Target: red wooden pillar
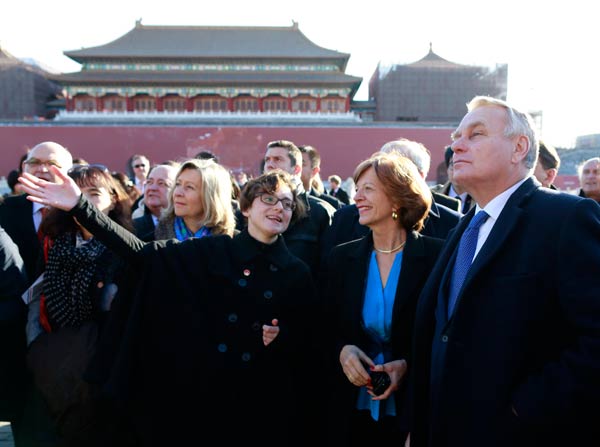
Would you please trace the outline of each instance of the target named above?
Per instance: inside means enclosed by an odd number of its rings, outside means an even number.
[[[290,113],[292,110],[292,99],[293,98],[289,97],[287,99],[287,109]]]
[[[262,113],[263,111],[263,99],[264,98],[261,97],[257,98],[258,107],[258,111]]]
[[[186,111],[189,112],[193,112],[193,102],[192,98],[188,97],[186,99]]]
[[[231,112],[233,112],[234,108],[233,103],[233,99],[232,97],[228,97],[227,100],[227,110]]]
[[[156,108],[157,112],[162,112],[164,111],[163,98],[162,96],[158,96],[157,94],[156,99]]]
[[[73,111],[74,109],[74,99],[71,97],[67,97],[66,100],[66,110],[69,111]]]
[[[132,112],[134,111],[133,102],[133,98],[130,96],[126,96],[126,108],[127,112]]]
[[[350,97],[348,96],[346,97],[345,106],[345,111],[348,112],[350,111]]]
[[[103,111],[103,102],[102,97],[98,96],[97,98],[96,96],[96,111],[100,112]]]
[[[317,110],[315,111],[320,112],[321,112],[321,97],[319,97],[321,96],[317,97],[317,103],[316,101],[317,106]]]

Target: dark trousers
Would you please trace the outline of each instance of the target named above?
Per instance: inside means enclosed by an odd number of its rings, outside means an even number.
[[[32,383],[29,388],[26,399],[23,417],[17,425],[12,427],[15,447],[55,447],[60,445],[60,439],[58,435],[48,407],[37,387]]]
[[[407,436],[407,432],[402,430],[396,417],[383,417],[378,421],[373,420],[369,411],[363,410],[357,410],[353,412],[350,428],[350,441],[349,445],[352,447],[364,447],[370,445],[393,445],[399,447],[403,447]]]

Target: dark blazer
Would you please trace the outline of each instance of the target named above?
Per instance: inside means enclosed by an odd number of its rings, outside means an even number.
[[[89,371],[90,376],[108,379],[105,388],[131,403],[144,446],[179,445],[198,435],[198,427],[202,427],[202,437],[222,439],[223,445],[240,445],[250,440],[275,438],[281,446],[306,445],[304,435],[314,422],[304,419],[307,398],[314,404],[314,366],[309,355],[316,347],[314,340],[316,293],[308,267],[288,251],[282,238],[267,246],[255,240],[245,230],[233,238],[225,236],[204,237],[179,243],[175,240],[145,243],[113,223],[83,197],[71,213],[103,243],[136,266],[141,272],[122,339],[120,350],[108,356],[109,369],[97,364],[100,374]],[[280,334],[272,344],[266,347],[262,343],[262,325],[271,323],[273,318],[279,319]],[[191,406],[205,408],[200,418],[197,412],[187,410]],[[111,349],[111,344],[101,343]]]
[[[464,205],[461,200],[457,198],[449,196],[451,183],[447,182],[444,184],[440,184],[432,187],[431,190],[434,195],[439,198],[436,201],[465,214],[471,209],[476,206],[475,200],[472,200],[471,196],[467,194],[466,198],[466,202]],[[441,201],[442,200],[447,200],[448,198],[453,201],[450,205]],[[458,204],[455,202],[458,201]]]
[[[134,219],[133,223],[136,235],[145,242],[149,242],[155,240],[155,227],[151,212],[146,207],[142,216]]]
[[[411,375],[413,425],[411,429],[411,447],[478,447],[591,445],[583,440],[593,429],[597,430],[600,404],[600,282],[600,208],[597,203],[540,187],[538,182],[529,177],[510,197],[470,270],[458,299],[453,317],[446,322],[445,311],[439,312],[438,301],[447,299],[447,282],[460,238],[475,213],[473,209],[449,236],[419,300],[416,319],[413,369]],[[431,369],[432,346],[438,352],[445,352],[439,367]],[[431,393],[430,380],[437,384],[437,392]],[[434,338],[436,320],[440,322],[438,336]],[[510,410],[512,405],[519,417]]]
[[[2,226],[19,249],[19,252],[23,260],[29,283],[33,283],[39,274],[42,251],[42,248],[36,232],[33,220],[33,203],[26,199],[25,195],[7,197],[0,206],[0,226]]]
[[[299,200],[303,200],[308,212],[307,216],[291,224],[283,234],[288,249],[296,256],[306,263],[310,268],[315,278],[319,271],[321,264],[321,253],[324,235],[326,231],[330,226],[335,209],[326,202],[303,192],[298,195]]]
[[[335,191],[333,189],[329,191],[329,195],[338,199],[343,203],[347,205],[350,204],[350,198],[349,196],[344,189],[340,187],[337,192],[333,192]]]
[[[327,307],[327,324],[331,332],[330,364],[332,368],[331,375],[333,382],[328,424],[331,445],[348,445],[347,436],[359,389],[347,380],[339,363],[339,354],[343,346],[349,344],[356,345],[365,350],[368,343],[368,338],[361,324],[365,290],[370,258],[373,248],[372,234],[370,231],[364,238],[337,246],[332,251],[328,261],[329,282],[325,298]],[[412,335],[417,299],[442,247],[443,240],[420,235],[416,231],[408,234],[406,245],[404,249],[400,275],[393,307],[391,347],[394,359],[406,359],[410,369],[411,359]],[[398,424],[407,417],[400,412],[404,406],[406,387],[402,386],[395,396],[398,412]]]
[[[436,203],[447,207],[457,212],[461,212],[462,203],[459,199],[455,198],[449,196],[444,193],[440,193],[432,190],[432,194]]]
[[[338,199],[326,193],[319,193],[316,189],[312,188],[311,188],[309,193],[310,195],[318,198],[327,202],[328,203],[337,210],[343,207],[345,204]]]
[[[358,239],[366,235],[369,229],[359,223],[359,213],[356,204],[346,206],[335,212],[331,225],[325,234],[323,246],[323,256],[327,256],[333,247],[342,243]],[[449,231],[454,228],[462,216],[461,214],[442,205],[438,204],[434,201],[424,226],[420,233],[427,236],[443,239],[445,239]]]
[[[4,230],[0,226],[0,351],[2,358],[0,365],[0,420],[11,421],[16,424],[20,418],[24,403],[28,374],[25,361],[26,344],[25,335],[26,307],[21,299],[21,295],[27,287],[27,280],[23,263],[17,247]]]

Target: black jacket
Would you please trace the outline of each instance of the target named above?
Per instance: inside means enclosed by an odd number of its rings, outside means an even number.
[[[144,214],[140,217],[134,219],[133,223],[136,235],[145,242],[149,242],[155,240],[155,228],[154,221],[152,217],[152,214],[146,206],[144,209]]]
[[[334,189],[330,190],[329,195],[330,195],[338,199],[343,203],[346,205],[350,204],[350,198],[346,191],[344,190],[340,187],[337,192],[334,192]]]
[[[140,274],[128,315],[120,315],[121,325],[115,325],[125,339],[119,350],[104,358],[108,365],[96,364],[102,374],[95,376],[107,381],[104,389],[131,404],[144,445],[182,445],[193,438],[221,439],[224,445],[236,445],[274,438],[281,445],[301,445],[304,426],[308,424],[305,399],[310,396],[312,363],[309,354],[315,347],[313,343],[314,315],[316,294],[308,267],[289,252],[281,237],[272,245],[261,244],[244,231],[233,238],[218,236],[193,239],[180,243],[174,240],[145,243],[110,222],[83,197],[72,214],[99,239],[138,267]],[[262,325],[271,323],[274,318],[278,319],[281,332],[275,341],[266,348],[262,342]]]
[[[25,195],[6,197],[4,201],[0,206],[0,224],[12,240],[17,246],[24,263],[29,283],[33,283],[40,273],[42,258],[42,248],[36,232],[33,220],[33,205],[31,201],[27,200]]]
[[[26,308],[20,296],[27,287],[27,280],[23,263],[17,247],[1,226],[0,228],[0,351],[2,358],[0,365],[0,420],[15,421],[19,419],[25,398],[25,387],[28,382],[28,374],[25,362],[26,343],[25,338],[25,324]]]
[[[331,224],[332,219],[335,209],[326,202],[303,192],[298,196],[299,200],[303,200],[308,211],[308,215],[290,226],[283,234],[287,246],[291,252],[306,263],[310,268],[313,275],[317,275],[321,265],[321,253],[324,235]]]
[[[494,447],[588,445],[598,438],[598,406],[600,398],[600,281],[597,267],[600,263],[600,208],[597,203],[540,187],[538,182],[530,177],[511,195],[475,259],[464,282],[452,317],[448,320],[442,300],[447,300],[447,279],[450,275],[457,246],[476,210],[471,210],[449,236],[419,299],[416,316],[414,358],[411,379],[414,391],[413,407],[414,424],[411,430],[411,446],[420,447]],[[440,353],[436,368],[432,368],[432,349]],[[438,391],[431,393],[432,376]]]
[[[364,238],[337,246],[333,250],[328,260],[329,281],[325,298],[328,326],[331,331],[330,342],[330,357],[332,388],[328,425],[330,427],[329,438],[332,445],[348,445],[347,436],[359,389],[350,383],[344,374],[339,362],[339,354],[344,345],[353,344],[365,350],[370,341],[361,323],[365,290],[370,258],[373,248],[372,235],[370,231]],[[405,359],[410,370],[412,361],[412,336],[415,312],[419,295],[437,258],[443,244],[443,240],[420,235],[415,232],[407,234],[407,242],[403,252],[402,264],[393,307],[391,345],[393,359]],[[405,406],[407,377],[399,391],[395,393],[398,423],[406,428],[408,424],[406,415],[402,411]]]

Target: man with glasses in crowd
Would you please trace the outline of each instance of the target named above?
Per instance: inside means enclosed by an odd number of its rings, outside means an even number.
[[[39,395],[29,380],[29,375],[25,363],[26,344],[25,335],[26,307],[23,303],[22,321],[23,329],[23,338],[14,340],[15,348],[21,350],[23,362],[13,366],[21,370],[12,377],[20,377],[23,382],[10,384],[18,391],[15,401],[7,404],[13,408],[13,418],[10,422],[16,447],[34,445],[43,447],[55,445],[55,436],[52,422],[44,417],[39,408],[44,405]],[[38,230],[46,210],[44,206],[27,200],[25,194],[6,198],[0,207],[0,224],[17,246],[25,267],[28,286],[37,279],[38,274],[37,267],[42,255],[41,235]],[[29,152],[23,164],[23,171],[42,179],[53,182],[57,180],[56,176],[49,167],[54,166],[66,174],[72,166],[73,161],[71,153],[57,142],[46,141],[38,144]]]
[[[0,224],[19,248],[20,254],[24,261],[29,283],[35,280],[35,270],[41,250],[40,238],[38,232],[44,213],[44,206],[27,200],[24,194],[7,198],[0,207]],[[48,141],[36,145],[29,153],[23,164],[23,171],[40,178],[52,182],[57,180],[55,174],[50,170],[50,166],[55,166],[66,174],[72,166],[72,156],[69,151],[57,143]]]
[[[150,168],[150,164],[149,159],[145,156],[140,154],[136,154],[131,157],[131,178],[135,185],[142,195],[144,194],[144,187],[146,179],[149,173]]]
[[[133,219],[136,235],[145,242],[149,242],[155,240],[155,230],[162,212],[162,211],[168,207],[168,197],[170,189],[173,187],[179,167],[179,163],[175,162],[167,162],[153,166],[145,182],[145,192],[142,205],[135,210],[133,214]]]

